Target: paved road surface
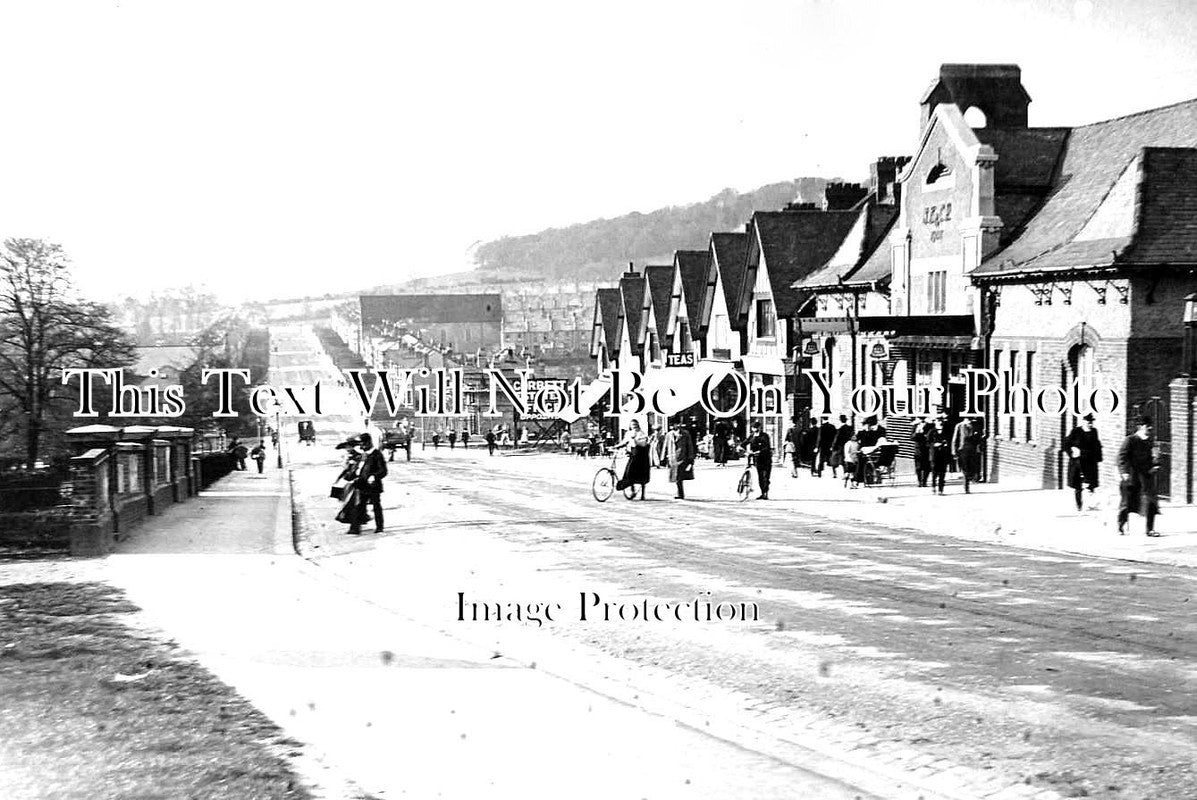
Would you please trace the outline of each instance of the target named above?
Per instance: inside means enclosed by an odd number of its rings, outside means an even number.
[[[819,719],[834,721],[823,738],[867,747],[933,774],[958,765],[1007,783],[1021,781],[1068,796],[1190,797],[1197,780],[1192,755],[1197,733],[1197,629],[1192,614],[1197,578],[1187,569],[1054,555],[806,516],[797,504],[671,501],[661,472],[654,476],[649,502],[615,500],[599,505],[589,496],[589,479],[598,463],[551,456],[491,458],[477,452],[417,451],[412,463],[393,463],[386,496],[389,527],[385,535],[351,539],[327,521],[319,494],[332,465],[303,467],[296,473],[312,543],[321,563],[360,590],[457,633],[535,653],[560,639],[598,649],[623,663],[665,672],[684,691],[692,684],[719,687],[749,701],[756,718],[772,725],[799,719],[805,732]],[[615,601],[712,599],[759,604],[758,623],[579,623],[575,609],[582,590]],[[481,602],[561,602],[566,620],[543,628],[456,622],[458,590]],[[325,449],[304,456],[313,463],[329,457]]]

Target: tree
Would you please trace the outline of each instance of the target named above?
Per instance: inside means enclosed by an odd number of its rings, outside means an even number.
[[[30,469],[37,463],[45,433],[58,431],[52,423],[69,418],[64,411],[73,405],[78,382],[64,386],[61,374],[64,369],[123,367],[134,361],[134,347],[128,336],[114,322],[109,308],[79,298],[72,285],[68,259],[59,245],[35,239],[7,239],[0,250],[0,404],[15,413],[15,425],[24,440],[25,462]]]

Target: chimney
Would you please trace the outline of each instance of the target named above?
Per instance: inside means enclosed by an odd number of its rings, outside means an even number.
[[[900,199],[900,186],[897,181],[898,174],[901,170],[910,160],[909,156],[896,157],[890,156],[883,156],[877,158],[870,166],[870,190],[876,194],[878,204],[897,204]]]
[[[622,277],[630,278],[639,277],[639,275],[636,270],[634,266],[634,262],[629,261],[627,270]]]
[[[816,204],[812,202],[805,202],[793,201],[785,205],[782,210],[787,212],[798,211],[812,211],[817,210]]]
[[[825,191],[824,210],[831,211],[849,210],[858,204],[868,193],[864,187],[855,183],[838,183],[834,182],[826,184]]]

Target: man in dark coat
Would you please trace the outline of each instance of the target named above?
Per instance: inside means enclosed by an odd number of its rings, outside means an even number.
[[[800,446],[800,459],[802,463],[809,465],[812,476],[818,475],[818,461],[819,431],[817,418],[812,418],[807,422],[808,427],[803,431]]]
[[[670,477],[670,481],[676,484],[676,492],[675,499],[685,499],[684,482],[693,478],[693,467],[696,456],[696,451],[691,434],[680,422],[674,421],[671,426],[671,430],[666,439],[666,451],[668,458]]]
[[[944,494],[944,489],[946,474],[950,460],[951,439],[946,428],[943,414],[936,417],[934,424],[927,432],[928,447],[930,452],[931,474],[931,486],[933,493]]]
[[[1146,517],[1146,536],[1160,536],[1155,530],[1155,518],[1158,512],[1158,503],[1155,487],[1155,473],[1157,469],[1154,448],[1152,420],[1148,417],[1140,417],[1136,432],[1123,441],[1118,454],[1118,465],[1121,481],[1121,500],[1117,518],[1119,533],[1124,534],[1130,511],[1141,513]]]
[[[716,465],[721,467],[727,463],[728,455],[728,444],[729,432],[727,423],[722,420],[719,420],[714,424],[712,446],[713,451],[712,457]]]
[[[952,452],[963,480],[965,493],[971,493],[970,482],[975,481],[978,476],[979,448],[980,434],[973,420],[965,416],[960,421],[953,432],[952,443]]]
[[[495,448],[496,438],[494,430],[492,429],[486,432],[485,437],[489,455],[493,456]]]
[[[360,502],[363,507],[368,503],[374,516],[375,532],[382,532],[384,527],[383,512],[381,504],[382,482],[387,474],[387,465],[382,453],[374,446],[371,435],[364,432],[359,438],[358,448],[361,453],[361,460],[354,480],[355,486],[360,493]],[[352,535],[360,534],[361,522],[363,515],[355,516],[348,533]]]
[[[1087,413],[1064,441],[1064,448],[1070,458],[1068,473],[1068,485],[1073,489],[1076,509],[1082,511],[1082,492],[1086,485],[1091,494],[1098,486],[1099,464],[1103,461],[1102,447],[1099,436],[1093,425],[1094,417],[1092,413]]]
[[[836,430],[830,462],[833,474],[833,479],[839,477],[836,473],[837,468],[844,464],[844,448],[855,432],[846,415],[841,414],[839,418],[840,424]]]
[[[829,465],[834,449],[834,444],[837,437],[837,427],[831,423],[830,417],[823,417],[818,429],[817,448],[817,475],[821,477],[825,466]]]
[[[752,422],[752,433],[749,439],[747,450],[748,454],[753,457],[757,470],[761,493],[757,500],[767,500],[770,483],[773,457],[771,440],[767,434],[763,432],[763,427],[760,421]]]
[[[912,436],[915,451],[914,462],[917,481],[920,487],[926,487],[928,479],[931,473],[931,458],[929,438],[929,431],[934,428],[927,421],[926,417],[921,417],[914,426]]]

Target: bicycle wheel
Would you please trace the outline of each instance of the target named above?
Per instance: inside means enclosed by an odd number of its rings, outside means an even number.
[[[592,493],[597,502],[604,502],[612,496],[616,482],[615,474],[612,470],[604,468],[597,471],[592,482]]]
[[[749,499],[752,493],[751,476],[751,469],[746,469],[740,478],[737,487],[737,491],[740,501],[745,501]]]

